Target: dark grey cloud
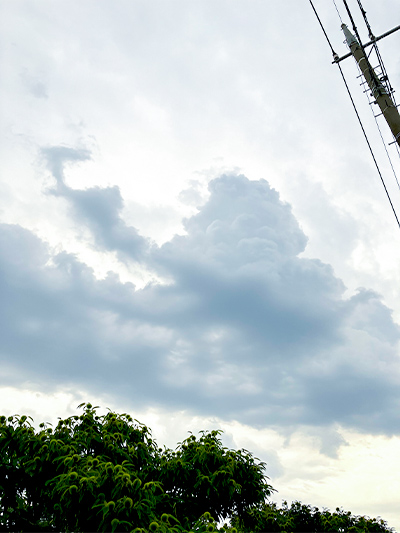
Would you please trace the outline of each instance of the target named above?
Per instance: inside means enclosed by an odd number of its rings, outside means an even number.
[[[45,160],[46,165],[56,180],[56,187],[48,191],[55,196],[63,197],[68,201],[74,212],[74,218],[80,223],[88,226],[92,233],[99,248],[103,250],[117,251],[120,260],[137,259],[142,255],[149,245],[149,241],[139,235],[135,228],[127,226],[121,218],[121,212],[123,208],[123,200],[118,186],[105,188],[95,187],[84,190],[76,190],[69,187],[65,184],[64,166],[91,159],[91,153],[86,148],[79,149],[62,146],[51,146],[42,149],[41,153]]]
[[[164,284],[151,283],[139,290],[132,283],[124,283],[112,272],[103,280],[96,279],[91,269],[66,252],[53,256],[45,244],[26,229],[4,224],[0,226],[0,286],[2,297],[1,330],[1,357],[7,383],[40,382],[44,388],[67,384],[97,392],[105,391],[120,396],[137,408],[153,405],[234,419],[260,427],[293,428],[303,424],[322,428],[339,424],[371,432],[399,434],[399,328],[376,292],[361,290],[352,298],[344,298],[345,287],[327,264],[300,256],[308,243],[290,208],[265,181],[251,181],[241,175],[224,175],[209,183],[209,199],[194,216],[184,221],[185,235],[176,236],[160,247],[152,244],[124,222],[121,213],[123,202],[118,187],[75,190],[64,184],[63,165],[90,157],[87,152],[57,147],[44,152],[57,183],[53,193],[70,203],[72,216],[91,231],[97,247],[116,251],[124,261],[134,260],[166,280]],[[326,453],[332,454],[341,441],[335,437],[325,442]]]

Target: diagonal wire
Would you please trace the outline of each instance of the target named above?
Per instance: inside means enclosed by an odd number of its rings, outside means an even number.
[[[374,34],[367,18],[365,9],[363,7],[361,0],[357,0],[358,5],[362,14],[371,41],[374,41],[370,53],[374,50],[376,54],[379,65],[381,69],[382,78],[382,82],[386,88],[392,99],[395,106],[397,107],[396,98],[395,100],[394,91],[390,83],[387,72],[376,41]],[[400,190],[400,185],[397,176],[396,172],[393,166],[392,161],[382,134],[377,117],[371,107],[380,136],[383,144],[399,190]],[[400,156],[399,146],[396,141],[395,145],[398,155]],[[358,63],[357,65],[360,71]],[[332,1],[335,3],[335,0]]]
[[[343,21],[341,17],[340,13],[336,4],[335,0],[333,0],[333,3],[336,9],[338,16],[340,20],[341,24],[343,24]]]
[[[374,41],[375,37],[370,26],[366,16],[366,12],[363,7],[361,1],[362,0],[357,0],[357,2],[358,4],[364,19],[365,23],[367,27],[370,39]]]
[[[349,17],[352,24],[353,29],[358,40],[360,46],[364,49],[361,38],[358,32],[358,30],[355,24],[355,22],[352,15],[348,5],[347,0],[343,0],[343,2],[344,4]]]
[[[382,142],[389,162],[398,188],[400,191],[400,184],[397,177],[396,171],[394,167],[388,150],[378,121],[372,106],[373,101],[371,101],[368,95],[368,91],[366,91],[366,93],[369,105],[370,105],[371,111],[374,117],[377,128],[379,132],[380,136]],[[362,74],[361,70],[358,64],[357,65],[359,73],[359,76],[363,75]],[[398,147],[398,143],[395,143],[397,148]]]
[[[312,1],[313,0],[309,0],[309,1],[314,12],[322,30],[330,47],[334,57],[338,55],[336,53],[334,50],[329,38],[327,34],[320,18]]]
[[[319,23],[328,43],[330,47],[335,60],[337,64],[351,101],[355,112],[369,149],[383,186],[387,197],[389,201],[390,205],[399,227],[400,229],[400,221],[398,217],[395,209],[392,202],[384,180],[367,135],[365,130],[361,119],[351,93],[342,69],[340,65],[336,60],[338,57],[323,26],[322,22],[313,4],[312,0],[309,1]],[[350,12],[350,16],[353,23],[353,30],[355,25]],[[343,0],[347,9],[348,9],[346,0]]]
[[[360,125],[366,141],[374,162],[380,178],[386,194],[399,227],[400,229],[400,222],[394,207],[387,188],[381,172],[373,151],[370,143],[359,114],[352,96],[348,85],[341,67],[339,63],[338,65],[339,69],[346,87],[349,96]]]

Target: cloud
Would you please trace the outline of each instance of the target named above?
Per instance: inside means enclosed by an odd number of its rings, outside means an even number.
[[[48,93],[46,85],[39,77],[31,73],[27,69],[23,69],[20,75],[23,84],[26,88],[30,94],[32,94],[35,98],[42,99],[48,99]]]
[[[177,235],[161,246],[152,244],[124,222],[121,213],[123,202],[118,187],[73,190],[65,184],[62,165],[89,158],[88,153],[57,148],[45,152],[58,184],[53,193],[70,203],[73,219],[91,230],[96,247],[115,251],[126,261],[136,261],[169,282],[163,284],[151,283],[139,289],[110,272],[105,280],[96,279],[91,269],[68,253],[52,254],[47,245],[24,228],[2,224],[0,228],[1,291],[3,298],[1,357],[7,383],[34,381],[50,388],[62,383],[115,394],[139,409],[150,405],[236,420],[259,427],[292,428],[305,425],[319,428],[341,426],[388,434],[399,434],[399,328],[393,321],[391,313],[375,292],[363,290],[346,300],[344,283],[336,278],[331,267],[318,260],[300,257],[308,242],[290,208],[265,180],[251,181],[241,175],[224,175],[210,182],[208,199],[195,215],[184,221],[186,235]],[[334,434],[323,444],[330,456],[341,442]]]
[[[139,235],[135,228],[127,226],[121,218],[121,212],[123,208],[123,200],[119,188],[115,186],[105,188],[95,187],[84,190],[76,190],[67,186],[65,182],[64,167],[69,164],[91,160],[91,153],[86,149],[79,149],[60,146],[51,146],[42,149],[41,153],[45,160],[46,164],[56,181],[56,187],[49,190],[50,194],[65,198],[73,209],[76,221],[85,225],[91,230],[96,241],[97,246],[102,250],[117,251],[119,259],[124,261],[128,258],[133,259],[138,259],[149,245],[149,241]]]

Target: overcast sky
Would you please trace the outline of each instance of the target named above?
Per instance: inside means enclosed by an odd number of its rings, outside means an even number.
[[[3,414],[26,413],[41,421],[74,414],[80,400],[128,412],[152,427],[159,443],[173,446],[194,430],[222,428],[227,446],[245,447],[267,462],[267,473],[278,492],[273,497],[333,508],[340,506],[355,513],[382,517],[399,530],[400,360],[400,233],[342,80],[308,1],[230,0],[1,0],[0,285],[0,404]],[[400,195],[353,60],[341,63],[396,208],[400,214]],[[379,35],[400,23],[397,0],[363,1],[373,31]],[[348,53],[333,2],[314,1],[337,54]],[[400,31],[383,40],[380,48],[393,88],[400,90]],[[362,37],[368,39],[355,1],[350,2]],[[398,175],[400,159],[393,144],[387,148]],[[386,125],[378,120],[386,144],[391,141]],[[344,23],[348,21],[342,2],[336,1]]]

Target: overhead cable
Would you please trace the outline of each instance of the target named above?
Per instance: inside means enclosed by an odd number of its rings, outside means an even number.
[[[320,18],[313,4],[312,0],[309,1],[331,50],[335,61],[336,62],[343,80],[358,120],[372,157],[386,194],[397,223],[400,229],[400,221],[394,207],[377,161],[371,145],[356,106],[342,69],[338,61],[339,57],[334,50],[330,40],[327,34]],[[349,9],[346,0],[343,0],[353,26],[353,27],[361,46],[361,40]]]
[[[341,23],[342,25],[343,21],[341,17],[340,13],[336,4],[335,0],[333,0],[334,5],[336,10]]]

